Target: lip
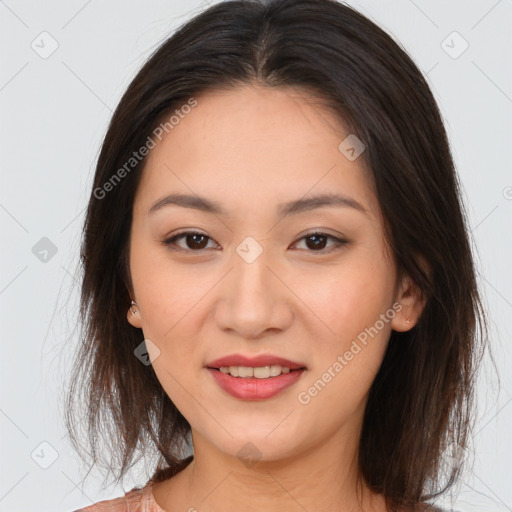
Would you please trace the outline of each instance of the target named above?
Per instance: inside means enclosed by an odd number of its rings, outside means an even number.
[[[266,378],[268,379],[234,377],[228,374],[224,374],[220,370],[212,368],[207,368],[208,371],[222,390],[236,398],[246,400],[262,400],[270,398],[296,383],[301,376],[306,370],[304,369],[297,369],[286,374],[282,374],[276,377]]]
[[[218,369],[221,367],[237,366],[254,367],[259,367],[275,365],[279,365],[283,367],[287,367],[293,370],[297,370],[303,368],[307,369],[306,365],[302,363],[291,361],[287,359],[269,354],[264,354],[254,357],[245,356],[241,354],[232,354],[217,359],[210,362],[205,365],[207,368],[214,369]]]

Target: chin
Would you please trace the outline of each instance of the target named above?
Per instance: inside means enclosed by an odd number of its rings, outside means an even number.
[[[209,441],[216,446],[216,448],[227,456],[238,458],[243,466],[250,468],[254,467],[259,463],[281,461],[289,458],[296,454],[299,449],[296,442],[296,437],[288,434],[284,431],[279,435],[270,434],[271,436],[261,432],[252,435],[249,428],[244,436],[225,437],[221,440],[215,440]],[[295,440],[293,446],[285,444],[291,439]]]

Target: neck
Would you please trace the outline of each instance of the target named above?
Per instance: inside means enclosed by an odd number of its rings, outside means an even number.
[[[361,478],[357,462],[357,451],[352,439],[344,441],[339,437],[337,445],[312,446],[293,457],[267,460],[263,457],[255,463],[244,462],[238,457],[221,452],[193,430],[192,436],[194,443],[194,458],[188,466],[174,477],[154,487],[154,497],[160,507],[169,512],[180,510],[207,512],[237,512],[241,510],[264,510],[268,512],[292,510],[313,512],[327,510],[343,512],[387,512],[384,497],[373,492]]]

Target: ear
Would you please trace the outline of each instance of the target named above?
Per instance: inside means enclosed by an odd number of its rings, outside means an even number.
[[[142,328],[142,325],[140,313],[138,306],[134,304],[130,304],[127,313],[127,319],[129,323],[133,326],[137,328]]]
[[[417,323],[420,317],[426,303],[426,299],[422,292],[409,276],[404,276],[399,284],[395,301],[401,305],[401,309],[396,308],[396,313],[391,322],[392,329],[399,332],[406,332],[413,328]]]

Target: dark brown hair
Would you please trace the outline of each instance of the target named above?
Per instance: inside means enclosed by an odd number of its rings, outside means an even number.
[[[113,115],[101,148],[84,225],[81,253],[83,272],[80,301],[81,340],[66,401],[66,422],[75,448],[83,456],[75,428],[82,420],[76,408],[84,405],[92,461],[117,472],[118,483],[133,463],[137,449],[153,458],[153,480],[160,480],[183,468],[192,458],[183,458],[190,447],[190,426],[163,390],[151,365],[143,365],[133,354],[142,341],[141,330],[130,325],[126,318],[131,288],[128,253],[133,201],[146,159],[142,159],[104,194],[106,184],[147,141],[161,121],[194,96],[218,89],[256,83],[268,87],[288,87],[316,94],[365,145],[363,158],[384,217],[388,241],[395,257],[399,276],[410,276],[427,300],[417,326],[405,333],[393,332],[381,367],[371,387],[360,442],[360,471],[367,483],[395,506],[417,503],[439,495],[453,485],[463,465],[443,466],[443,453],[456,457],[466,448],[473,419],[473,397],[476,371],[485,347],[486,319],[477,288],[467,220],[447,137],[438,107],[425,79],[405,51],[383,30],[347,5],[331,0],[224,1],[207,9],[182,26],[156,50],[131,83]],[[98,434],[108,440],[99,452]]]

